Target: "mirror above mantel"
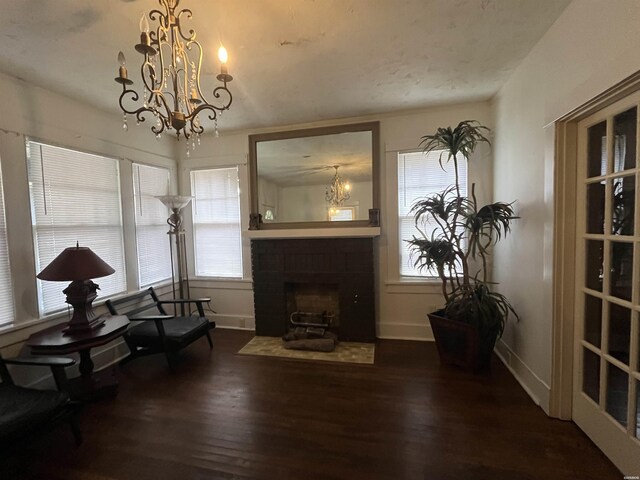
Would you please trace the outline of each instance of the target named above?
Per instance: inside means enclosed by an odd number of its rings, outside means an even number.
[[[379,226],[379,122],[369,122],[249,135],[249,165],[251,212],[250,229],[334,228]]]

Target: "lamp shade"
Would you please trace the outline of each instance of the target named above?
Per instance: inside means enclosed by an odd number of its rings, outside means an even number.
[[[175,209],[180,210],[190,203],[193,197],[189,196],[173,195],[166,195],[162,196],[156,196],[165,206],[173,210]]]
[[[94,253],[90,248],[77,246],[67,248],[62,252],[44,269],[37,276],[38,279],[50,281],[69,281],[86,280],[103,277],[112,274],[115,270]]]

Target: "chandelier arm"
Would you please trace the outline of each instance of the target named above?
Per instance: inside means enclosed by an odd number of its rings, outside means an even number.
[[[188,118],[191,132],[198,135],[202,134],[204,131],[204,127],[202,127],[202,125],[194,123],[198,115],[194,116],[193,115]]]
[[[149,109],[154,113],[160,116],[163,120],[168,121],[170,114],[171,110],[167,101],[165,97],[167,95],[172,95],[168,92],[156,91],[158,92],[154,92],[155,97],[156,101],[161,101],[162,105],[158,105],[164,107],[165,113],[162,113],[159,108],[153,107]]]
[[[226,82],[224,82],[224,85],[218,87],[213,90],[213,94],[214,98],[219,99],[223,97],[219,92],[226,92],[226,96],[228,96],[228,101],[222,104],[222,107],[216,107],[219,111],[227,110],[232,103],[233,97],[226,85]]]
[[[195,44],[198,48],[198,51],[196,52],[198,59],[198,66],[195,70],[194,87],[199,96],[205,104],[209,102],[202,92],[202,88],[200,88],[200,73],[202,70],[202,46],[197,40],[192,40],[187,44],[187,48],[191,51],[191,46]]]
[[[145,54],[145,59],[141,66],[141,77],[144,87],[152,94],[156,90],[155,79],[155,68],[149,60],[148,54]],[[147,69],[148,71],[148,75],[144,74]],[[151,86],[149,83],[150,80]]]
[[[199,104],[198,107],[194,109],[189,118],[192,121],[202,112],[205,110],[209,110],[211,113],[208,114],[208,118],[211,120],[215,120],[217,118],[218,114],[216,110],[222,111],[222,109],[215,106],[207,103]]]
[[[183,9],[175,16],[176,20],[177,30],[181,38],[186,41],[195,41],[196,33],[193,29],[189,29],[189,36],[184,35],[182,29],[181,18],[184,13],[188,19],[191,19],[193,15],[191,9]]]
[[[190,105],[188,101],[187,95],[188,89],[188,57],[183,49],[181,57],[182,59],[183,67],[176,70],[176,79],[175,83],[176,91],[179,99],[178,106],[179,110],[179,103],[181,100],[185,107],[187,117],[191,112]]]
[[[167,126],[166,123],[166,119],[161,115],[157,118],[161,121],[156,122],[151,128],[151,131],[158,136],[165,130]]]
[[[131,100],[135,102],[139,100],[139,94],[135,90],[127,89],[123,89],[119,99],[119,103],[120,107],[125,114],[135,115],[136,119],[141,123],[146,121],[146,116],[145,118],[144,113],[154,113],[153,109],[148,108],[143,106],[138,108],[134,110],[130,110],[125,107],[123,102],[125,95],[131,95]]]
[[[158,60],[160,67],[161,74],[158,86],[158,90],[162,90],[165,83],[165,78],[169,73],[170,67],[167,67],[165,72],[165,49],[171,46],[165,41],[158,41],[156,48],[157,52]],[[165,37],[166,37],[166,30],[162,30]],[[158,27],[158,33],[162,28],[163,27]]]
[[[123,83],[123,90],[119,98],[119,103],[121,110],[127,114],[136,114],[140,109],[133,110],[129,110],[125,107],[123,102],[126,95],[130,95],[130,101],[135,102],[139,101],[139,94],[135,90],[131,89],[127,89]]]
[[[158,17],[159,27],[162,27],[165,32],[168,27],[168,19],[169,11],[168,6],[165,5],[166,13],[161,12],[160,10],[154,9],[149,12],[149,17],[151,21],[156,21],[156,14]]]

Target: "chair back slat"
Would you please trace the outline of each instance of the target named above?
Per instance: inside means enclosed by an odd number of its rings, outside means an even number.
[[[140,313],[153,309],[155,313],[159,313],[164,314],[163,309],[159,306],[157,297],[152,287],[135,294],[118,299],[108,300],[105,303],[107,307],[112,315],[125,315],[129,317],[134,316]]]

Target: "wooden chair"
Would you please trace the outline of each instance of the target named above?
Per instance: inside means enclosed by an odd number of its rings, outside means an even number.
[[[127,315],[130,321],[140,323],[129,328],[124,338],[131,351],[131,355],[124,360],[126,361],[141,356],[158,353],[164,353],[171,370],[175,370],[177,352],[202,336],[206,337],[211,349],[213,346],[209,330],[215,328],[215,322],[211,321],[205,317],[204,304],[209,302],[210,298],[167,300],[160,300],[152,286],[151,287],[144,291],[115,300],[107,300],[106,305],[112,315]],[[178,316],[168,314],[164,307],[168,305],[180,306],[182,312],[186,306],[188,310],[192,304],[196,305],[197,315],[186,314]]]
[[[79,404],[71,401],[65,390],[67,380],[64,369],[75,364],[74,359],[51,357],[28,357],[4,359],[0,356],[0,378],[2,382],[0,386],[0,449],[9,448],[20,444],[20,442],[50,425],[58,421],[67,421],[70,425],[76,445],[81,445],[82,437],[75,414],[79,408]],[[15,384],[6,365],[36,366],[47,366],[51,368],[58,390],[41,390],[19,386]]]

